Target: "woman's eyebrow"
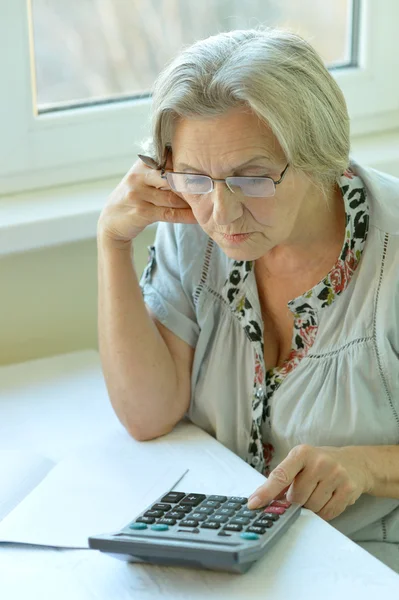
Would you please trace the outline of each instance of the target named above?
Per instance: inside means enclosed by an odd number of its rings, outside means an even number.
[[[244,163],[235,167],[233,171],[235,172],[241,169],[245,166],[257,160],[271,161],[270,157],[263,155],[259,155],[254,157],[253,157]],[[186,170],[190,170],[192,172],[196,172],[201,173],[202,171],[185,163],[177,163],[174,168],[178,171]],[[258,165],[261,166],[265,166],[263,165]]]

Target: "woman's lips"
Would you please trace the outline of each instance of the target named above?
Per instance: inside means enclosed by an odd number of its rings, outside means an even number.
[[[246,240],[250,237],[251,233],[248,233],[244,234],[236,234],[230,235],[226,234],[222,234],[224,239],[229,242],[234,244],[238,244]]]

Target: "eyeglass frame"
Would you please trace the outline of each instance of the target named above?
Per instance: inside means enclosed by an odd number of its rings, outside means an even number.
[[[207,175],[196,173],[191,173],[170,171],[166,171],[165,167],[167,160],[167,155],[163,166],[161,168],[161,175],[160,175],[163,179],[167,180],[165,173],[167,172],[175,174],[191,175],[195,175],[199,176],[206,177],[211,180],[212,184],[212,188],[209,192],[205,192],[204,194],[210,194],[214,189],[214,182],[224,182],[228,188],[232,193],[235,193],[230,187],[226,181],[234,177],[228,177],[225,179],[215,179]],[[286,166],[280,175],[280,177],[276,182],[273,178],[266,176],[239,176],[240,178],[247,179],[255,179],[253,178],[262,179],[267,179],[272,181],[275,186],[279,184],[283,181],[285,174],[289,166],[288,162]],[[204,193],[198,194],[192,194],[195,195],[202,195]],[[169,147],[167,153],[169,152]],[[257,197],[262,197],[261,195]],[[267,197],[272,197],[271,195]]]

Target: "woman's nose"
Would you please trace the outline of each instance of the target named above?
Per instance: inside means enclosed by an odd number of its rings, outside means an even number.
[[[243,213],[243,207],[241,203],[224,182],[215,182],[213,191],[210,194],[213,204],[213,219],[216,225],[228,225],[241,217]]]

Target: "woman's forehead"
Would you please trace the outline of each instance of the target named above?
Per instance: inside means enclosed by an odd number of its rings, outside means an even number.
[[[227,162],[231,162],[238,165],[252,158],[260,156],[264,158],[263,162],[268,160],[269,162],[282,158],[282,150],[270,127],[261,122],[255,114],[229,113],[219,117],[205,118],[181,118],[175,125],[172,142],[174,159],[181,163],[194,166],[193,157],[223,156]]]

